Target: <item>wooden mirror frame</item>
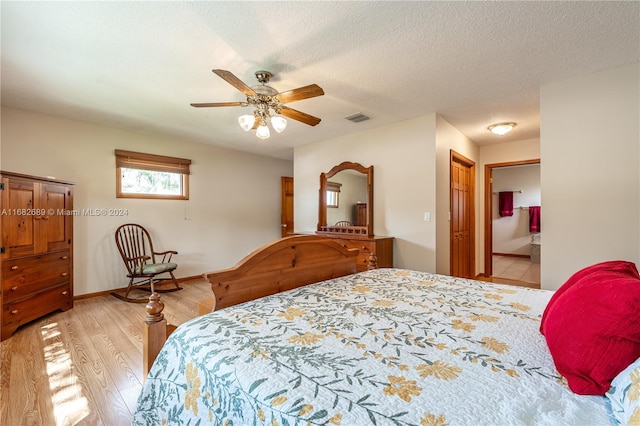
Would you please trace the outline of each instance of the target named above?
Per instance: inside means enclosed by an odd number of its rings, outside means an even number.
[[[320,178],[319,203],[319,218],[317,228],[317,233],[344,234],[351,234],[363,236],[373,236],[373,166],[365,167],[358,163],[346,161],[336,166],[326,173],[321,173]],[[327,226],[327,201],[326,197],[327,185],[328,180],[339,172],[346,170],[353,170],[361,173],[367,176],[367,226]]]

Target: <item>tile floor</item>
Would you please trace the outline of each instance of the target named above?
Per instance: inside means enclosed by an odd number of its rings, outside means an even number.
[[[493,255],[493,277],[539,284],[540,282],[540,264],[535,264],[531,262],[529,258],[514,257],[510,256]]]

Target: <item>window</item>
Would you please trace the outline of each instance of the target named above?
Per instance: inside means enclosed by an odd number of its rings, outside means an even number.
[[[339,195],[342,184],[333,182],[327,182],[326,197],[326,206],[332,208],[339,208]]]
[[[189,168],[192,160],[121,150],[115,150],[116,162],[116,198],[148,198],[189,200],[188,186]]]

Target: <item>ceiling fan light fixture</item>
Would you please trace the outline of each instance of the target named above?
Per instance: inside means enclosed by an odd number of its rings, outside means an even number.
[[[323,89],[316,84],[312,84],[283,92],[279,92],[267,84],[273,75],[267,71],[258,71],[254,74],[260,84],[255,86],[249,86],[230,72],[222,69],[212,69],[214,73],[243,93],[246,97],[246,102],[223,102],[191,103],[191,107],[225,107],[232,106],[253,107],[253,115],[247,114],[238,117],[238,122],[241,128],[245,131],[256,129],[256,136],[261,139],[266,139],[270,137],[269,122],[274,130],[279,133],[284,131],[288,123],[286,119],[278,115],[281,111],[289,118],[311,126],[319,124],[321,119],[283,105],[283,104],[324,95]]]
[[[244,131],[248,131],[251,130],[255,122],[255,117],[252,115],[247,114],[239,117],[238,120],[240,126]]]
[[[257,127],[256,134],[257,137],[261,139],[267,139],[270,137],[270,133],[269,129],[266,124],[261,124],[261,125]]]
[[[287,120],[280,116],[273,116],[270,121],[273,128],[276,132],[280,133],[285,130],[285,129],[287,125]]]
[[[505,135],[511,131],[516,125],[516,123],[512,122],[505,122],[501,123],[498,123],[491,125],[487,128],[490,131],[494,134],[501,136]]]

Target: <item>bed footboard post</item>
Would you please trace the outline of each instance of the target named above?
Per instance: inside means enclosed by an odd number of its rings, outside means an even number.
[[[162,312],[164,308],[164,304],[160,300],[160,295],[155,292],[149,296],[149,301],[145,307],[146,315],[145,322],[143,326],[143,374],[145,379],[151,367],[167,338],[167,323]]]
[[[373,253],[372,252],[369,256],[369,262],[367,266],[367,269],[370,270],[377,269],[377,256]]]

